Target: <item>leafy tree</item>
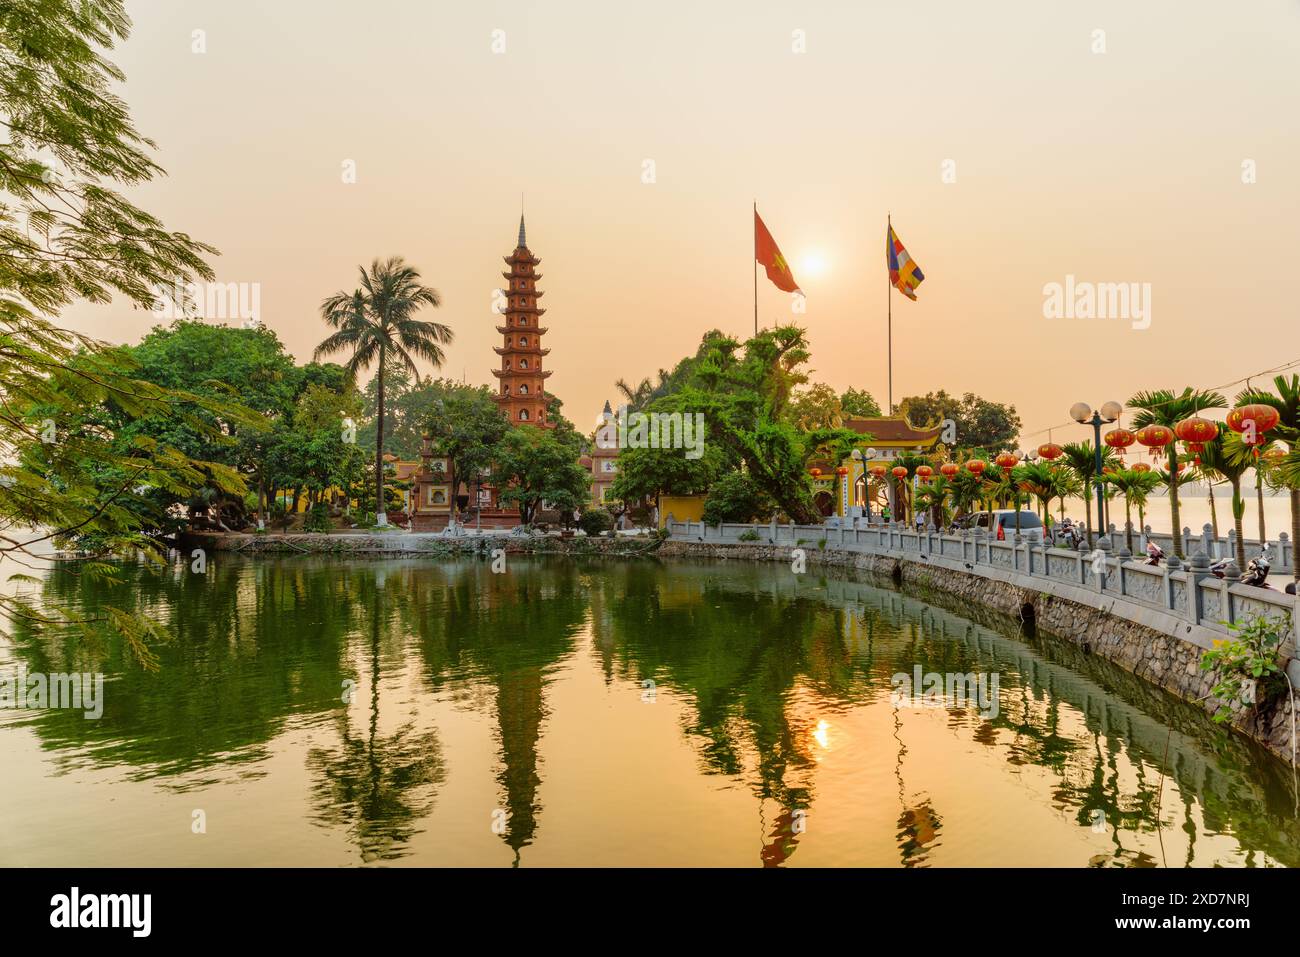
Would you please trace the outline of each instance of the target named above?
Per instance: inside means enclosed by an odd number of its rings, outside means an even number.
[[[801,429],[828,428],[838,428],[843,425],[844,413],[840,398],[829,385],[821,384],[814,384],[804,389],[795,392],[789,405],[788,414],[790,420]]]
[[[493,466],[493,481],[501,490],[500,501],[518,506],[522,524],[533,524],[541,504],[545,502],[562,511],[571,513],[588,499],[590,478],[588,472],[577,463],[581,448],[576,433],[561,434],[558,428],[544,429],[525,424],[511,428],[501,441]]]
[[[1136,430],[1154,424],[1172,428],[1180,421],[1207,409],[1223,408],[1226,404],[1224,397],[1216,392],[1193,389],[1189,387],[1177,394],[1169,390],[1140,391],[1129,400],[1128,405],[1139,410],[1132,420]],[[1171,481],[1169,488],[1174,553],[1181,559],[1185,557],[1182,550],[1179,493],[1178,488],[1185,481]],[[1176,442],[1170,442],[1167,448],[1167,468],[1164,474],[1177,476],[1179,455]]]
[[[1300,544],[1300,375],[1287,376],[1279,375],[1274,378],[1275,393],[1265,390],[1247,389],[1236,396],[1237,405],[1256,403],[1268,404],[1279,412],[1279,422],[1272,434],[1290,449],[1271,473],[1289,492],[1291,517],[1291,540]],[[1300,583],[1300,562],[1293,562],[1295,580]]]
[[[955,424],[955,448],[965,450],[981,449],[992,454],[1013,449],[1021,427],[1021,420],[1013,405],[1006,405],[986,400],[968,391],[959,399],[942,390],[921,396],[904,397],[895,408],[917,426],[931,425],[949,419]]]
[[[589,536],[597,536],[612,529],[614,525],[614,517],[606,510],[602,508],[591,508],[582,512],[578,525]]]
[[[1093,527],[1091,509],[1094,488],[1100,477],[1096,469],[1096,457],[1094,446],[1087,442],[1077,442],[1064,444],[1061,460],[1063,466],[1071,470],[1081,484],[1085,508],[1086,525],[1090,546],[1092,543]],[[1115,468],[1119,463],[1112,449],[1106,448],[1102,453],[1102,475],[1106,468]],[[1098,515],[1098,523],[1102,522],[1102,516]]]
[[[1029,462],[1014,468],[1012,477],[1020,490],[1035,497],[1039,503],[1043,520],[1045,526],[1049,524],[1051,503],[1053,499],[1062,499],[1076,493],[1078,486],[1069,480],[1070,472],[1046,462]]]
[[[387,524],[382,506],[384,499],[384,379],[389,363],[401,363],[418,382],[420,375],[413,359],[422,357],[436,368],[445,360],[441,346],[452,342],[453,333],[447,325],[415,319],[414,314],[425,306],[436,307],[441,303],[437,291],[420,283],[420,272],[397,256],[384,261],[375,260],[370,268],[360,267],[360,287],[351,293],[339,292],[327,298],[321,306],[322,318],[335,331],[315,349],[315,357],[347,351],[352,352],[345,367],[354,373],[376,364],[377,428],[375,451],[376,498],[381,508],[376,517],[378,526]]]
[[[709,489],[703,508],[703,520],[710,524],[718,524],[723,522],[744,523],[760,519],[765,520],[771,517],[776,509],[774,501],[744,471],[733,471],[719,478]]]
[[[1218,480],[1227,482],[1232,489],[1231,507],[1236,535],[1236,560],[1240,568],[1244,570],[1246,566],[1243,523],[1245,504],[1241,491],[1242,480],[1245,474],[1254,464],[1248,448],[1241,443],[1241,438],[1224,423],[1218,423],[1219,435],[1214,441],[1207,443],[1198,456],[1200,462],[1195,468],[1198,475],[1208,481]]]
[[[1125,516],[1126,546],[1131,554],[1134,548],[1132,514],[1132,505],[1139,504],[1141,523],[1141,511],[1150,493],[1161,484],[1161,477],[1157,472],[1128,469],[1120,469],[1104,474],[1103,481],[1125,496]]]
[[[279,424],[269,441],[265,471],[271,488],[305,488],[309,493],[309,506],[315,505],[329,488],[348,489],[363,476],[365,455],[355,441],[350,441],[343,421],[359,415],[361,400],[355,390],[339,393],[314,383],[303,392],[291,416]]]
[[[881,417],[883,413],[878,403],[871,394],[866,391],[851,387],[840,396],[840,405],[844,415],[868,418]]]
[[[915,505],[919,512],[929,512],[930,522],[939,528],[947,527],[951,519],[951,512],[948,506],[948,500],[952,490],[952,484],[944,475],[938,475],[919,485],[916,490]]]
[[[750,478],[790,517],[801,524],[819,521],[807,475],[807,462],[819,449],[833,447],[837,458],[846,455],[860,436],[849,430],[837,428],[802,430],[788,420],[788,407],[793,390],[807,379],[801,370],[809,358],[805,333],[795,326],[763,331],[745,343],[742,356],[740,342],[726,337],[706,339],[689,380],[673,397],[679,409],[703,412],[708,426],[708,441],[720,444],[724,452],[742,462]]]
[[[430,405],[429,417],[424,424],[424,430],[433,437],[446,455],[451,459],[454,475],[458,483],[463,482],[473,493],[472,501],[476,510],[483,478],[490,468],[504,438],[511,427],[487,388],[458,385],[445,380],[440,385],[444,393]],[[556,417],[551,420],[559,429],[562,419],[556,408]]]
[[[135,364],[128,353],[58,328],[49,315],[78,299],[107,304],[116,294],[144,309],[154,304],[157,289],[185,279],[214,277],[202,257],[216,250],[166,226],[122,196],[117,187],[145,184],[163,171],[149,155],[155,145],[136,130],[125,104],[112,90],[125,76],[101,51],[126,38],[130,26],[121,0],[45,0],[0,6],[0,123],[6,128],[0,152],[0,463],[0,556],[21,560],[35,542],[80,540],[108,553],[157,555],[161,546],[150,534],[165,516],[133,504],[138,489],[179,497],[208,482],[231,494],[243,493],[239,476],[223,464],[198,462],[181,450],[143,434],[119,444],[113,426],[169,412],[182,419],[193,411],[250,424],[252,417],[225,403],[170,391],[134,377]],[[34,627],[62,621],[92,632],[105,620],[120,632],[133,656],[148,667],[157,664],[146,644],[162,632],[149,618],[106,604],[89,617],[36,606],[9,595],[0,595],[0,614]],[[93,576],[109,575],[106,565],[82,565]],[[211,423],[193,415],[195,432],[211,429]]]

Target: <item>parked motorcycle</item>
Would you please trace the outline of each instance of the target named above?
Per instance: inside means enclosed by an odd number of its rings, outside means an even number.
[[[1272,586],[1268,584],[1267,579],[1271,569],[1270,563],[1264,554],[1249,561],[1246,572],[1240,577],[1240,583],[1271,590]]]
[[[1146,565],[1159,566],[1162,560],[1166,557],[1162,548],[1155,541],[1149,541],[1146,548],[1147,560]]]
[[[1072,519],[1066,518],[1052,530],[1054,544],[1076,550],[1083,539],[1083,529],[1074,523]]]

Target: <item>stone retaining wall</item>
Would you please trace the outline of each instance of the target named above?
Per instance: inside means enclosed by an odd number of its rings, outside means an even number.
[[[1169,615],[1167,622],[1148,615],[1145,622],[1116,613],[1114,598],[1098,600],[1100,596],[1081,588],[1077,594],[1054,594],[1054,582],[1028,587],[1005,576],[997,579],[979,571],[950,568],[897,556],[807,548],[804,555],[808,564],[840,568],[870,577],[888,578],[923,599],[966,615],[981,606],[1020,621],[1032,621],[1033,626],[1112,662],[1155,685],[1210,712],[1214,709],[1207,697],[1215,681],[1212,672],[1199,670],[1200,657],[1213,638],[1197,634],[1191,641],[1193,625]],[[1232,726],[1289,762],[1292,758],[1291,699],[1287,696],[1243,716]],[[792,549],[786,546],[668,541],[659,552],[661,556],[781,562],[790,565]]]

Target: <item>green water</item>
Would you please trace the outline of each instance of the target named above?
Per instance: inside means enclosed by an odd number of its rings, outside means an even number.
[[[896,591],[769,566],[517,559],[500,575],[481,562],[248,559],[219,555],[202,576],[183,565],[152,571],[130,566],[119,584],[94,583],[65,570],[50,572],[31,593],[89,611],[111,604],[145,613],[172,631],[155,674],[139,669],[114,637],[95,647],[55,634],[0,643],[0,670],[103,671],[107,677],[100,720],[66,709],[0,710],[0,865],[482,865],[1263,866],[1300,864],[1300,833],[1289,767],[1122,671],[1054,640],[981,625]],[[971,702],[940,708],[894,707],[890,676],[922,672],[997,674],[996,714]]]

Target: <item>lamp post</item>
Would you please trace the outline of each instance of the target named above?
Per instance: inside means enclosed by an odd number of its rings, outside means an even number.
[[[870,519],[870,509],[867,495],[868,483],[868,462],[875,457],[877,453],[875,449],[870,447],[864,452],[856,447],[851,450],[851,458],[860,464],[862,472],[863,494],[862,506],[863,510],[863,517]],[[856,490],[856,479],[854,485]]]
[[[1099,410],[1094,411],[1085,402],[1078,402],[1071,407],[1070,414],[1077,423],[1094,426],[1094,481],[1097,503],[1097,519],[1100,526],[1104,512],[1102,482],[1101,425],[1115,422],[1122,412],[1122,406],[1114,401],[1107,401]],[[1088,530],[1090,546],[1093,545],[1091,526]]]

